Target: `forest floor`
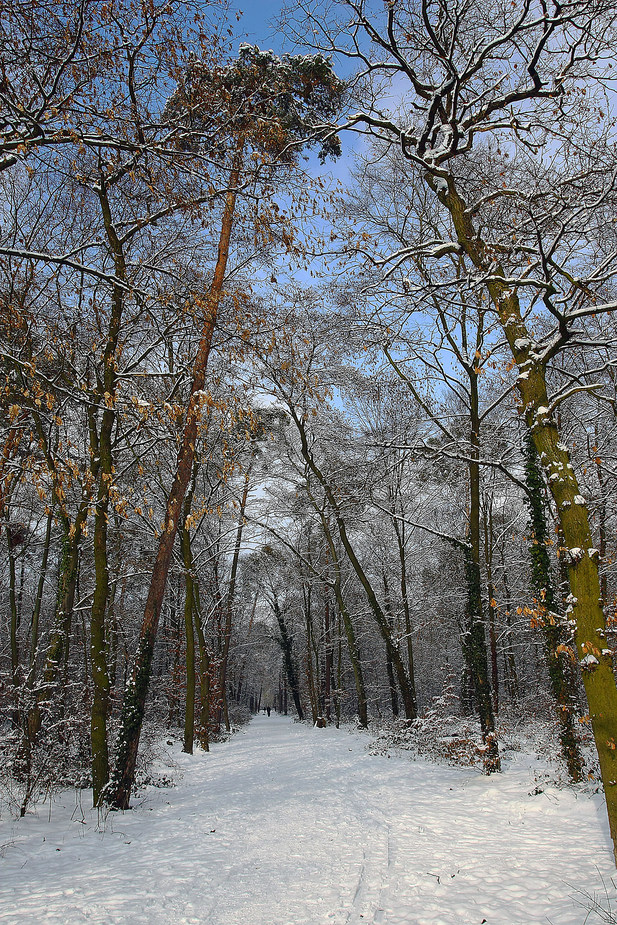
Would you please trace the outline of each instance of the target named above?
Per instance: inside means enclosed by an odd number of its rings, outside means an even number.
[[[89,794],[64,791],[20,820],[5,818],[0,824],[0,921],[21,925],[321,925],[577,925],[613,920],[586,911],[594,899],[617,908],[611,852],[602,795],[544,783],[546,766],[529,754],[516,753],[506,761],[504,773],[487,778],[474,770],[435,765],[392,751],[391,756],[371,753],[369,734],[333,729],[314,729],[273,714],[257,717],[227,742],[193,756],[181,754],[179,744],[169,748],[167,767],[160,762],[157,771],[177,780],[174,788],[147,787],[135,797],[133,810],[101,816],[86,807]]]

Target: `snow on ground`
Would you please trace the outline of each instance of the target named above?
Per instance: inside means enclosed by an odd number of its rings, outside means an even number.
[[[581,893],[615,895],[610,843],[602,796],[549,787],[534,795],[539,764],[530,756],[516,758],[502,775],[485,778],[476,771],[370,754],[367,734],[331,729],[314,729],[275,715],[256,717],[250,725],[208,754],[184,755],[174,746],[176,788],[147,788],[127,813],[111,813],[101,819],[72,793],[65,793],[21,820],[4,819],[0,826],[0,921],[18,925],[351,925],[582,925],[587,916]]]

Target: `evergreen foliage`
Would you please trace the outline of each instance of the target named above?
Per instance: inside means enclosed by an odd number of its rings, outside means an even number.
[[[318,156],[322,163],[329,157],[338,157],[341,153],[341,145],[336,129],[336,120],[342,104],[345,87],[333,71],[331,62],[322,55],[285,55],[281,57],[252,45],[241,44],[236,60],[226,66],[213,69],[199,59],[192,60],[166,108],[167,117],[179,120],[184,131],[180,136],[181,145],[201,148],[210,154],[221,155],[233,137],[244,134],[252,148],[278,163],[295,164],[303,148],[318,144]]]

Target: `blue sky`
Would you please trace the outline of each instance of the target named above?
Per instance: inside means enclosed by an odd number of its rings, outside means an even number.
[[[280,33],[274,24],[269,24],[269,20],[275,19],[283,5],[283,0],[234,0],[233,7],[238,10],[242,10],[243,15],[236,28],[236,33],[239,41],[249,41],[258,45],[263,48],[271,48],[277,52],[290,49],[282,47]]]
[[[231,43],[235,51],[241,42],[249,42],[257,45],[263,49],[272,49],[277,55],[285,52],[296,53],[297,49],[284,37],[276,24],[276,20],[285,5],[291,5],[289,0],[230,0],[231,9],[243,12],[239,22],[231,21],[237,39]],[[308,152],[305,167],[310,174],[339,180],[346,185],[349,181],[349,174],[352,163],[351,150],[358,145],[357,137],[347,132],[343,139],[343,155],[335,161],[329,160],[325,166],[319,164],[315,151]],[[349,72],[349,62],[343,62],[339,74]]]
[[[242,15],[238,23],[231,22],[236,35],[235,50],[241,42],[246,41],[256,44],[263,49],[271,49],[278,54],[285,52],[293,53],[297,51],[276,26],[276,19],[285,5],[290,5],[289,0],[230,0],[231,10],[242,11]],[[337,162],[329,161],[325,168],[319,165],[315,153],[310,157],[311,171],[322,174],[329,174],[345,182],[349,179],[350,164],[348,155],[349,147],[358,142],[349,132],[345,138],[343,156]],[[336,71],[340,74],[349,70],[349,63],[342,62],[342,70]]]
[[[284,36],[276,25],[276,21],[285,6],[294,6],[289,0],[229,0],[231,11],[242,11],[242,15],[238,23],[233,15],[230,24],[233,28],[236,36],[235,47],[243,41],[247,41],[257,45],[263,49],[271,49],[279,55],[285,52],[293,54],[298,52],[297,48]],[[346,59],[334,55],[335,69],[338,75],[342,77],[347,77],[355,70],[355,66]],[[299,53],[306,53],[308,49],[302,48]]]

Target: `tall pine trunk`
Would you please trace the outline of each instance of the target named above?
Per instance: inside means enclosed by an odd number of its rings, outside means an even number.
[[[120,723],[116,767],[105,798],[113,808],[128,809],[135,772],[139,744],[151,671],[151,666],[171,558],[184,498],[191,476],[197,438],[200,394],[204,387],[208,363],[221,300],[230,247],[234,213],[242,162],[243,142],[242,136],[238,141],[229,178],[229,186],[225,200],[214,275],[204,309],[204,322],[198,349],[193,368],[193,376],[181,444],[178,452],[175,477],[167,501],[163,528],[160,538],[147,597],[134,666],[125,693]]]

